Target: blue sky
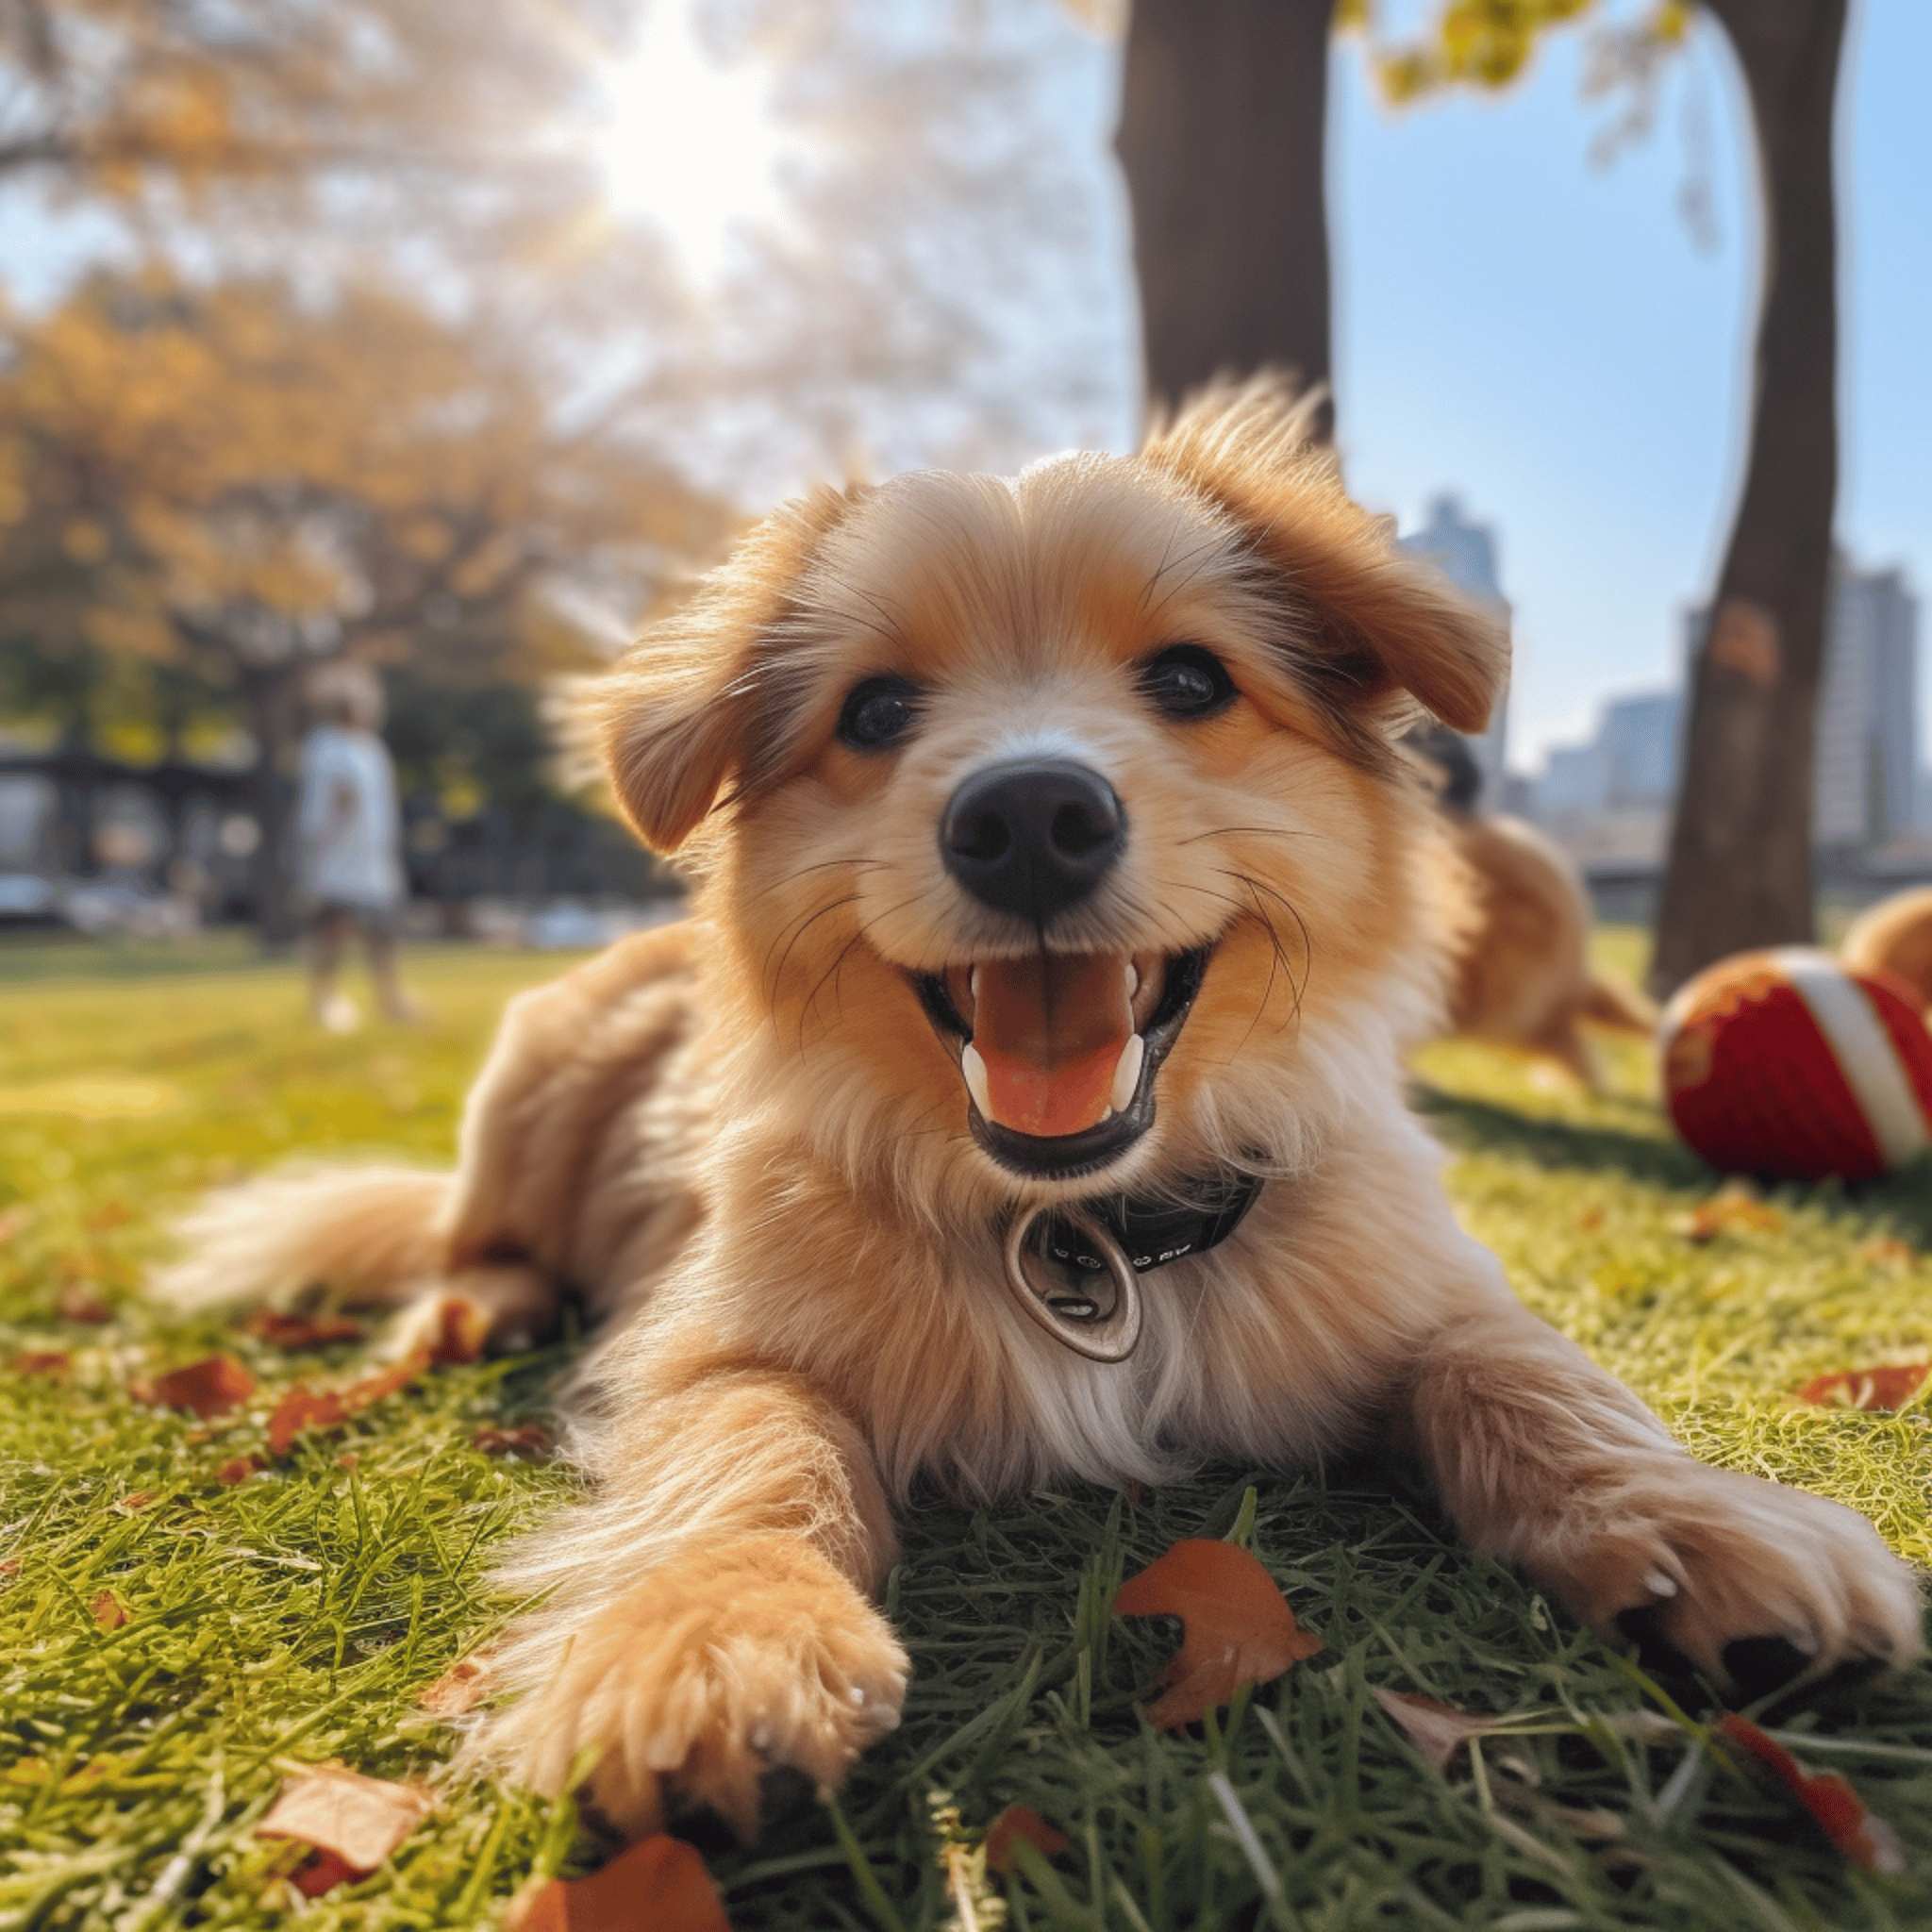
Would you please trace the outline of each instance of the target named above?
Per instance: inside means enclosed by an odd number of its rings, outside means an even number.
[[[1587,158],[1605,108],[1579,99],[1582,37],[1556,35],[1527,79],[1501,98],[1457,96],[1391,115],[1372,97],[1358,55],[1343,45],[1334,65],[1331,206],[1339,271],[1337,382],[1347,475],[1357,494],[1414,523],[1434,492],[1450,488],[1500,535],[1505,588],[1516,606],[1517,663],[1511,719],[1511,764],[1531,770],[1549,742],[1585,736],[1601,698],[1677,679],[1681,612],[1707,593],[1720,559],[1742,454],[1747,359],[1758,259],[1752,169],[1740,92],[1720,34],[1706,23],[1666,87],[1654,132],[1602,170]],[[1861,562],[1904,565],[1923,598],[1932,584],[1932,6],[1922,0],[1856,3],[1840,101],[1842,458],[1839,536]],[[1675,207],[1703,123],[1718,245],[1700,253]],[[1932,675],[1920,693],[1932,718]]]

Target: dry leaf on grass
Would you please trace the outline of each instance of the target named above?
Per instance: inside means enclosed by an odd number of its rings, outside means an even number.
[[[1728,1186],[1687,1214],[1673,1217],[1672,1229],[1698,1244],[1707,1243],[1725,1231],[1746,1228],[1765,1232],[1777,1232],[1784,1225],[1781,1213],[1740,1187]]]
[[[207,1421],[226,1414],[241,1404],[255,1391],[255,1380],[242,1364],[228,1355],[217,1354],[150,1378],[130,1383],[130,1391],[142,1403],[181,1409]]]
[[[103,1631],[112,1631],[121,1628],[129,1621],[129,1613],[112,1591],[103,1591],[92,1599],[89,1607],[92,1618]]]
[[[554,1447],[552,1438],[542,1426],[535,1423],[525,1423],[512,1427],[487,1426],[475,1432],[472,1438],[473,1445],[485,1454],[526,1456],[535,1458],[547,1456]]]
[[[322,1857],[294,1875],[297,1887],[312,1897],[347,1878],[365,1876],[382,1864],[433,1808],[434,1798],[425,1787],[372,1778],[333,1764],[305,1768],[288,1778],[269,1811],[255,1827],[257,1837],[295,1840],[312,1846]]]
[[[512,1907],[505,1921],[507,1932],[731,1932],[720,1898],[701,1855],[688,1843],[662,1834],[642,1840],[591,1875],[578,1880],[552,1880]]]
[[[57,1312],[60,1321],[78,1324],[98,1325],[111,1322],[114,1318],[113,1307],[92,1289],[78,1283],[69,1285],[60,1291],[57,1304]]]
[[[335,1390],[312,1391],[299,1384],[282,1395],[271,1415],[268,1426],[269,1448],[276,1457],[288,1454],[297,1436],[308,1428],[335,1426],[378,1400],[412,1384],[429,1366],[429,1354],[420,1348],[394,1368]]]
[[[64,1351],[34,1351],[22,1354],[13,1358],[11,1368],[17,1374],[58,1376],[66,1374],[71,1366],[71,1357]]]
[[[113,1505],[115,1509],[125,1514],[134,1514],[154,1500],[154,1491],[136,1491],[123,1497]]]
[[[995,1817],[987,1832],[984,1844],[987,1867],[1003,1874],[1014,1869],[1013,1840],[1024,1839],[1049,1858],[1067,1849],[1070,1840],[1027,1805],[1011,1803]]]
[[[1492,1731],[1495,1720],[1464,1711],[1432,1697],[1374,1688],[1374,1694],[1387,1715],[1435,1770],[1444,1773],[1457,1750],[1472,1738]]]
[[[1919,1363],[1835,1372],[1817,1376],[1798,1391],[1799,1400],[1815,1405],[1868,1410],[1892,1410],[1902,1407],[1916,1394],[1932,1370],[1932,1364]]]
[[[1846,1779],[1835,1773],[1807,1774],[1789,1750],[1756,1724],[1733,1712],[1719,1718],[1714,1728],[1770,1769],[1800,1801],[1839,1850],[1867,1871],[1895,1875],[1907,1869],[1904,1847],[1894,1827],[1870,1811]]]
[[[244,1324],[245,1331],[267,1344],[287,1353],[309,1350],[336,1343],[361,1340],[366,1332],[361,1324],[350,1318],[338,1316],[312,1317],[262,1308],[253,1311]]]
[[[1257,1558],[1235,1543],[1191,1538],[1177,1542],[1154,1564],[1122,1585],[1112,1607],[1117,1615],[1176,1615],[1185,1624],[1184,1641],[1158,1681],[1161,1695],[1144,1712],[1157,1728],[1174,1728],[1199,1721],[1208,1709],[1228,1703],[1241,1684],[1271,1681],[1301,1659],[1324,1648],[1321,1638],[1300,1628],[1279,1589]]]
[[[243,1482],[264,1466],[260,1458],[253,1455],[243,1455],[227,1459],[216,1470],[215,1478],[221,1484],[230,1486]]]
[[[417,1702],[420,1708],[440,1719],[452,1720],[466,1713],[480,1702],[488,1690],[488,1665],[485,1659],[471,1656],[462,1659],[419,1693]]]
[[[1918,1256],[1910,1244],[1896,1237],[1875,1237],[1861,1245],[1857,1251],[1858,1257],[1869,1266],[1886,1273],[1900,1274],[1909,1273],[1917,1264]]]

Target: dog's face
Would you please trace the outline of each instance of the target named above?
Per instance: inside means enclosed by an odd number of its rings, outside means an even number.
[[[1338,1002],[1394,992],[1414,934],[1407,871],[1417,791],[1389,747],[1418,697],[1466,726],[1485,716],[1501,664],[1495,640],[1342,495],[1325,458],[1298,447],[1293,415],[1272,392],[1253,391],[1201,408],[1137,458],[1059,458],[1012,480],[924,473],[852,498],[824,497],[761,533],[697,602],[619,675],[607,731],[619,789],[649,841],[675,846],[702,819],[746,1036],[763,1041],[754,1086],[857,1173],[896,1171],[928,1203],[1053,1198],[1152,1183],[1222,1160],[1282,1158],[1282,1100]]]

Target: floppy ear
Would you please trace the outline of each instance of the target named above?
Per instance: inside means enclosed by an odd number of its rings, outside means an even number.
[[[1326,702],[1354,709],[1368,706],[1399,722],[1392,700],[1405,691],[1437,718],[1462,732],[1481,732],[1507,675],[1509,648],[1504,627],[1456,589],[1437,568],[1394,547],[1391,523],[1361,509],[1345,494],[1333,451],[1308,440],[1317,390],[1298,397],[1280,377],[1264,375],[1241,385],[1216,385],[1193,397],[1172,425],[1156,430],[1142,453],[1144,459],[1182,479],[1217,503],[1249,533],[1256,554],[1277,578],[1299,621],[1291,626],[1294,658]]]
[[[676,852],[713,810],[729,782],[741,795],[761,777],[759,748],[774,737],[773,707],[783,699],[780,661],[798,584],[824,534],[843,517],[861,492],[856,488],[842,491],[824,487],[780,509],[745,535],[725,563],[706,576],[687,602],[655,624],[597,686],[591,716],[602,759],[627,819],[646,845],[662,855]]]

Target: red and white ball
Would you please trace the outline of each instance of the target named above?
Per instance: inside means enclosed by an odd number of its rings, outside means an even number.
[[[1684,1141],[1720,1171],[1782,1179],[1864,1181],[1903,1165],[1932,1144],[1932,1043],[1912,989],[1885,973],[1850,973],[1824,952],[1795,947],[1733,956],[1713,965],[1681,988],[1661,1017],[1658,1043],[1665,1106]]]

